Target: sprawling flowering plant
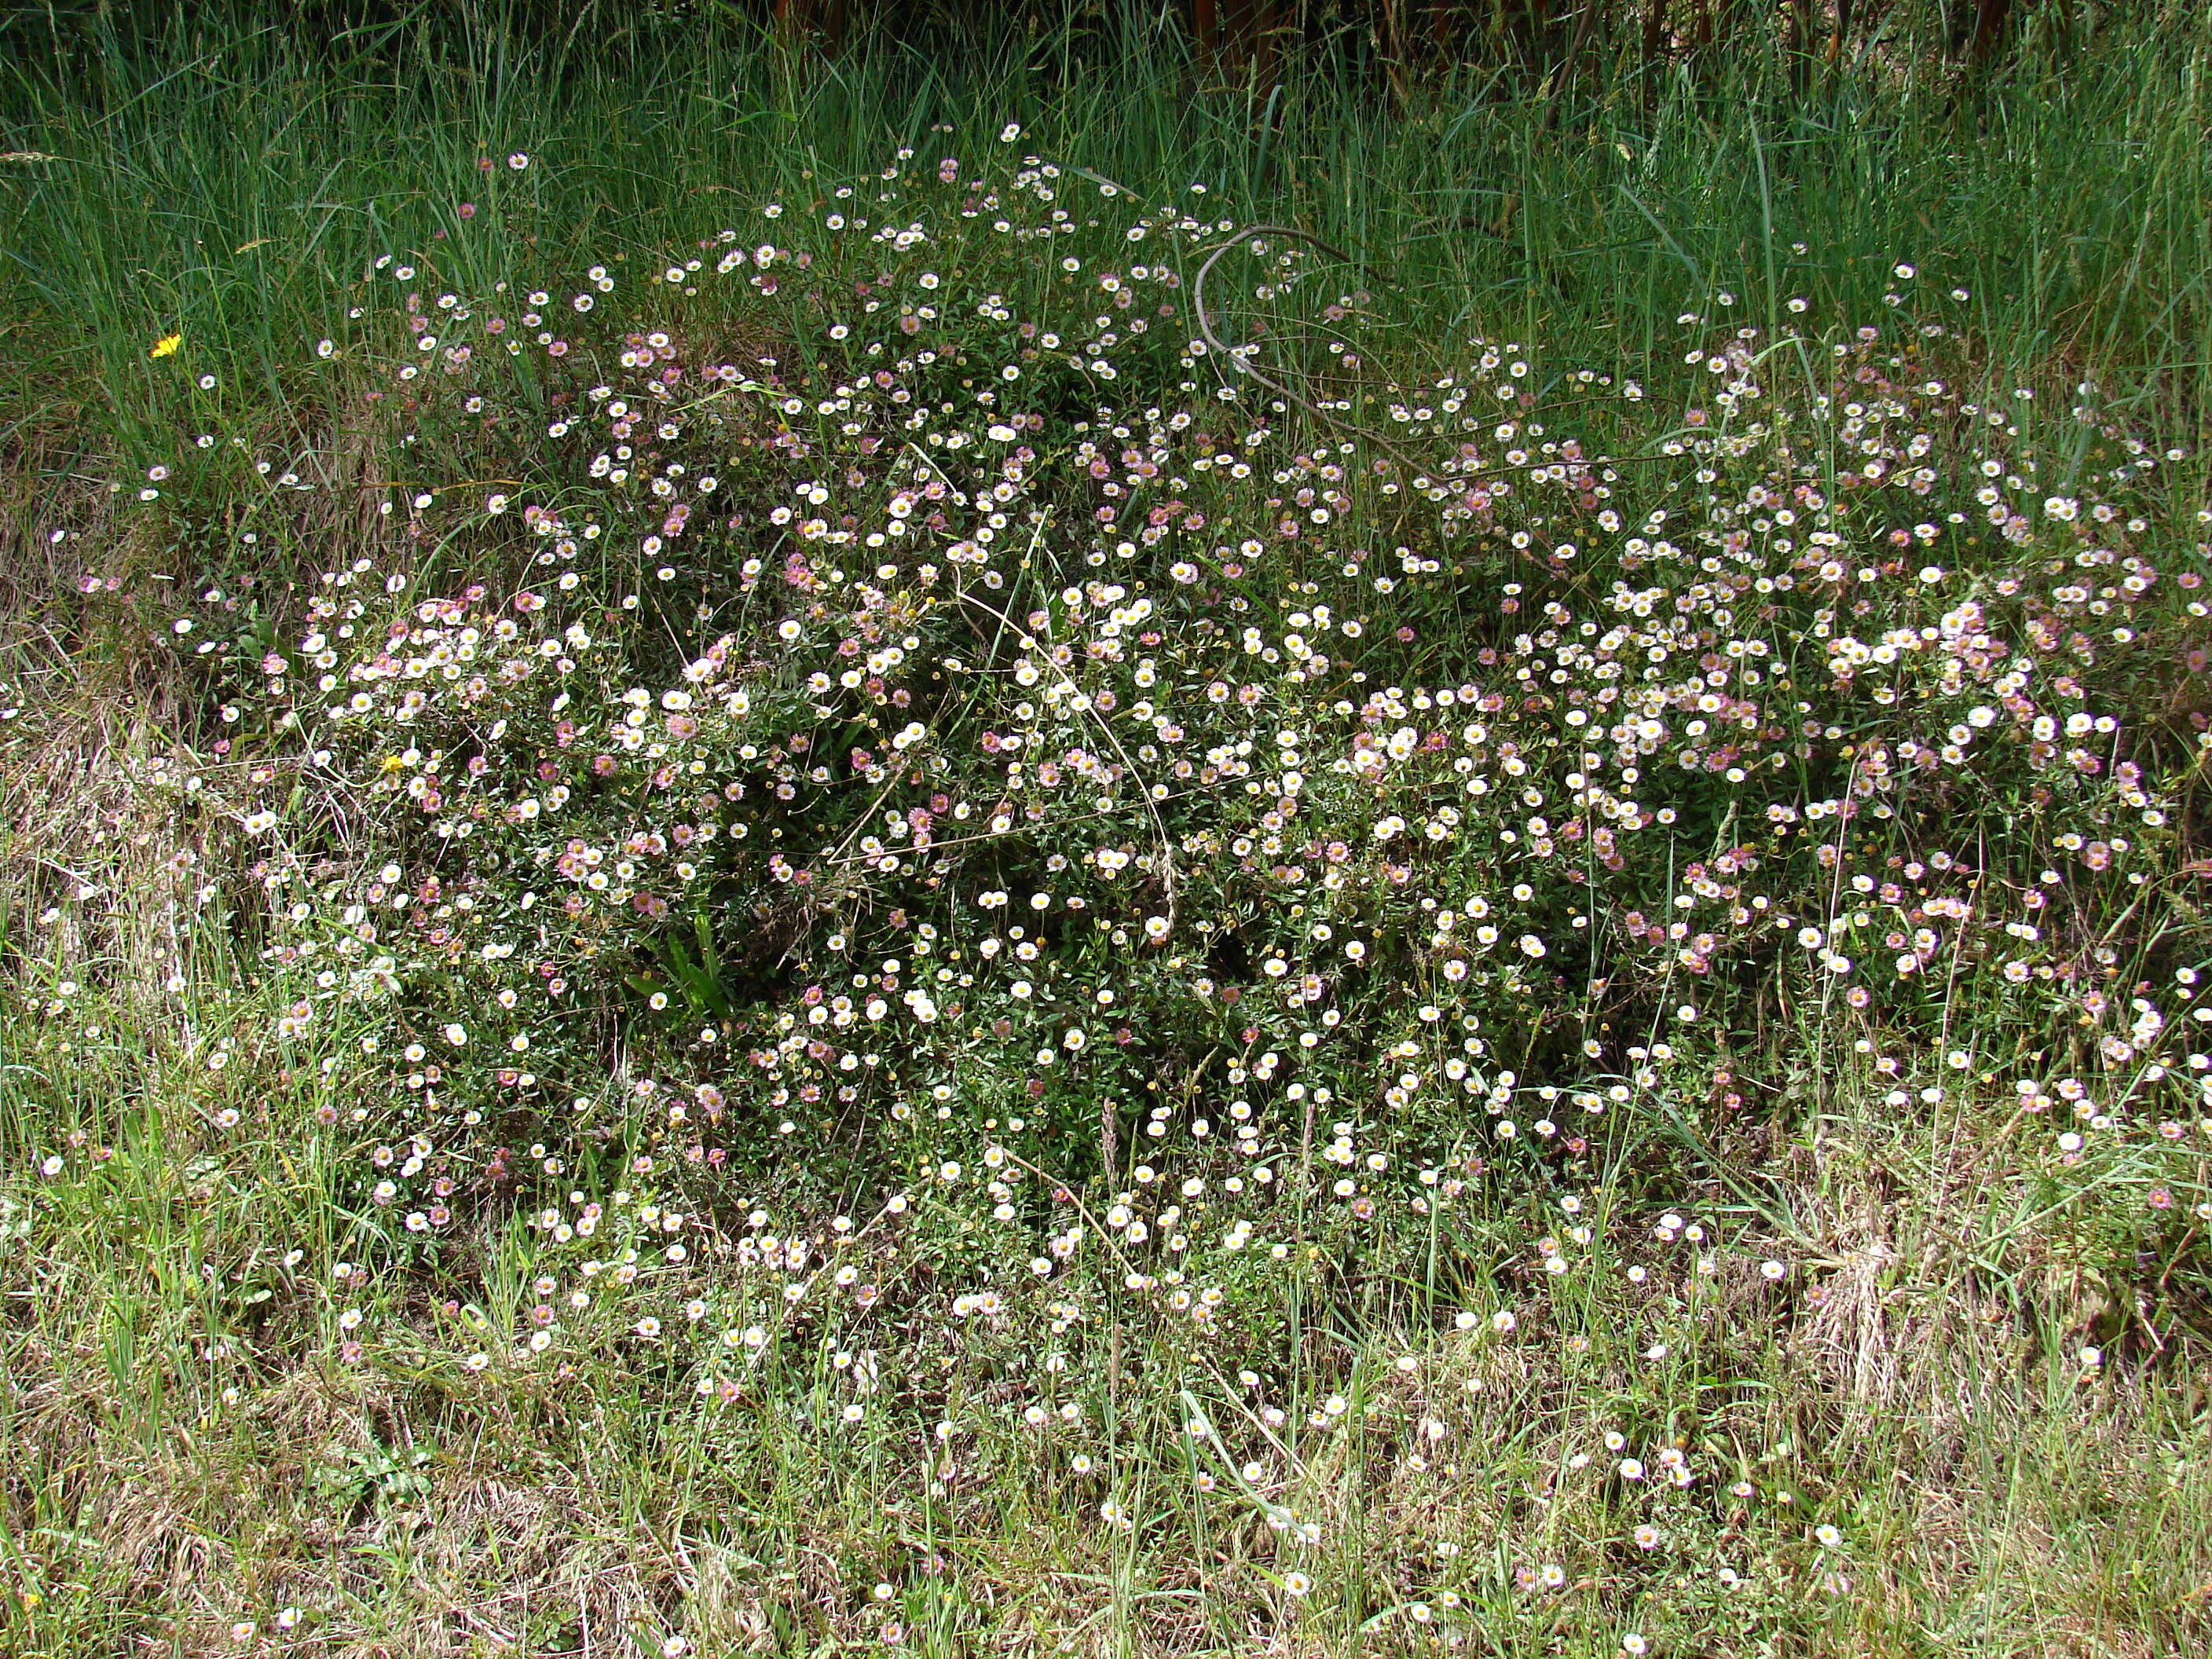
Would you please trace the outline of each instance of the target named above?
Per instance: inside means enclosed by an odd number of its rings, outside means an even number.
[[[2027,393],[1954,385],[1968,362],[1901,266],[1895,323],[1824,334],[1688,316],[1673,392],[1483,337],[1449,343],[1401,385],[1362,362],[1379,301],[1321,286],[1331,257],[1284,234],[1139,206],[1111,184],[1032,160],[994,184],[947,158],[732,230],[642,277],[464,294],[428,265],[380,260],[323,372],[393,459],[360,495],[363,549],[324,573],[283,634],[223,629],[224,595],[185,618],[225,732],[198,786],[265,845],[266,964],[297,991],[270,1042],[306,1054],[342,1023],[367,1189],[398,1248],[521,1186],[550,1235],[589,1238],[624,1182],[676,1194],[733,1236],[763,1182],[841,1212],[842,1231],[747,1243],[761,1281],[709,1325],[757,1353],[798,1316],[864,1327],[924,1212],[961,1218],[943,1257],[983,1325],[1032,1296],[1062,1332],[1081,1316],[1061,1279],[1085,1248],[1162,1318],[1263,1333],[1279,1282],[1399,1243],[1434,1254],[1470,1181],[1572,1192],[1691,1163],[1717,1180],[1773,1102],[1821,1087],[1819,1067],[1865,1066],[1889,1109],[1940,1123],[1977,1091],[2011,1101],[2057,1172],[2086,1164],[2147,1240],[2201,1187],[2203,1055],[2187,1051],[2197,935],[2166,902],[2203,718],[2145,723],[2140,687],[2203,640],[2200,530],[2160,492],[2161,461],[2094,400],[2038,426]],[[247,535],[294,534],[306,459],[246,471],[244,447],[216,447],[191,488],[239,490]],[[1767,1022],[1809,1013],[1836,1044],[1794,1077],[1746,1070]],[[711,1309],[676,1256],[649,1335],[693,1328]],[[2041,1048],[1996,1051],[1978,1030],[2051,1031]]]

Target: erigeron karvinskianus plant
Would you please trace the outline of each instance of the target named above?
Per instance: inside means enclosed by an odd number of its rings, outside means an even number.
[[[1078,1244],[1172,1317],[1222,1324],[1228,1291],[1416,1243],[1465,1181],[1587,1185],[1644,1152],[1704,1160],[1747,1108],[1722,1048],[1771,1000],[1859,1034],[1900,1115],[2013,1085],[1954,1024],[1969,1000],[2033,1026],[2062,1013],[2084,1034],[2017,1082],[2032,1119],[2064,1072],[2088,1107],[2051,1152],[2167,1195],[2127,1225],[2147,1238],[2201,1178],[2181,989],[2157,988],[2127,907],[2161,869],[2197,750],[2123,725],[2130,685],[2194,626],[2173,537],[2141,480],[2158,458],[2112,426],[2098,471],[2051,483],[2008,404],[1962,393],[1887,335],[1778,340],[1690,321],[1702,390],[1665,409],[1620,372],[1563,374],[1540,396],[1523,348],[1480,340],[1415,392],[1364,378],[1360,295],[1310,304],[1324,261],[1255,236],[1239,353],[1294,349],[1297,314],[1333,332],[1293,410],[1211,348],[1231,318],[1192,315],[1188,274],[1232,228],[1136,205],[1035,161],[997,185],[924,174],[878,226],[856,205],[768,216],[623,291],[601,267],[573,290],[464,295],[395,257],[327,372],[398,428],[373,556],[328,573],[292,635],[205,658],[240,747],[212,769],[250,834],[273,833],[293,787],[342,794],[371,854],[336,878],[272,855],[273,965],[300,985],[280,1045],[355,999],[389,1024],[362,1085],[434,1148],[376,1175],[374,1202],[438,1229],[415,1190],[469,1162],[533,1183],[721,1182],[795,1163],[814,1190],[918,1191],[981,1231],[946,1271],[1042,1261],[1020,1294],[1047,1298]],[[1294,1215],[1299,1246],[1194,1275],[1193,1220]]]

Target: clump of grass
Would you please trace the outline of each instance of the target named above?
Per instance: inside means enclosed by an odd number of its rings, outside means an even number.
[[[2095,370],[2114,398],[2145,397],[2173,436],[2201,431],[2206,257],[2202,36],[2154,25],[2071,58],[2027,58],[1970,98],[1920,59],[1871,56],[1799,90],[1786,63],[1759,51],[1654,82],[1632,58],[1540,93],[1489,75],[1446,80],[1395,111],[1377,106],[1352,64],[1320,63],[1269,93],[1222,88],[1161,37],[1139,32],[1103,55],[1073,41],[1042,70],[1021,52],[918,63],[866,43],[805,73],[746,30],[626,31],[627,38],[521,48],[494,39],[447,57],[299,55],[281,27],[204,38],[185,18],[174,34],[118,30],[91,61],[21,52],[0,105],[14,162],[0,163],[11,338],[10,429],[62,438],[78,415],[151,426],[156,448],[177,436],[147,345],[174,331],[234,396],[282,420],[284,380],[351,272],[392,248],[429,249],[477,291],[558,248],[574,266],[646,254],[722,228],[724,201],[799,197],[809,179],[850,177],[948,127],[953,153],[978,154],[1007,118],[1023,119],[1055,155],[1158,196],[1204,179],[1241,222],[1293,222],[1352,252],[1417,300],[1425,331],[1504,332],[1567,357],[1642,357],[1690,296],[1732,287],[1764,325],[1790,293],[1807,294],[1826,316],[1869,314],[1896,260],[1912,253],[1973,289],[1972,330],[1990,360],[2011,368]],[[541,158],[522,176],[498,164],[517,149]]]
[[[53,740],[85,641],[117,641],[173,697],[173,743],[104,744],[99,822],[20,848],[9,890],[10,1372],[8,1614],[55,1652],[163,1635],[177,1651],[507,1646],[603,1650],[1353,1648],[1657,1652],[2018,1650],[2053,1638],[2160,1652],[2201,1640],[2205,1492],[2187,1445],[2202,1376],[2206,1060],[2191,1036],[2206,956],[2189,891],[2203,726],[2176,666],[2202,636],[2203,514],[2186,453],[2106,393],[1993,362],[1972,278],[1893,256],[1863,313],[1778,288],[1756,307],[1717,283],[1632,362],[1514,331],[1417,331],[1423,301],[1209,204],[1051,161],[1014,129],[763,196],[645,261],[447,238],[364,252],[346,306],[270,360],[283,422],[179,345],[109,497],[40,533],[78,568],[10,732]],[[544,158],[519,145],[492,174],[532,190]]]

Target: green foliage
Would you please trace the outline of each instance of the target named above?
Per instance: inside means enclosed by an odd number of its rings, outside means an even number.
[[[1112,85],[1066,91],[1049,148],[994,119],[883,134],[863,76],[792,94],[816,147],[750,148],[708,118],[710,78],[579,137],[613,103],[491,98],[481,131],[394,116],[445,182],[410,185],[279,283],[155,314],[137,295],[131,197],[46,176],[13,205],[50,340],[67,303],[101,319],[98,374],[48,368],[21,432],[96,453],[103,494],[58,475],[21,538],[58,577],[10,665],[0,1271],[16,1302],[0,1528],[9,1609],[52,1651],[380,1643],[816,1651],[886,1642],[953,1654],[1051,1638],[1100,1652],[1472,1644],[1512,1652],[2018,1652],[2063,1615],[2091,1643],[2200,1646],[2207,1123],[2198,871],[2206,523],[2181,337],[2203,283],[2154,236],[2202,181],[2172,81],[2124,163],[2062,137],[2069,89],[2006,105],[2045,179],[2150,169],[2124,216],[2051,197],[2082,263],[2063,276],[1981,222],[1911,225],[1990,179],[1707,101],[1590,109],[1473,136],[1424,115],[1328,125],[1314,88],[1286,91],[1266,133]],[[1209,149],[1293,210],[1322,173],[1339,240],[1397,251],[1389,275],[1224,208],[1184,170]],[[1552,188],[1475,231],[1422,240],[1453,167],[1510,143]],[[202,243],[220,193],[267,206],[267,179],[176,185]],[[143,127],[235,113],[199,82]],[[60,401],[97,384],[117,410],[95,441]],[[2117,270],[2095,326],[2053,319]]]

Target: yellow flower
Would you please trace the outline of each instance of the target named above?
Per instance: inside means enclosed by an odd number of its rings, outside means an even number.
[[[150,349],[148,355],[152,359],[159,359],[173,355],[179,348],[182,337],[180,333],[173,332],[161,337]]]
[[[401,756],[395,754],[388,754],[381,760],[380,768],[382,772],[388,775],[404,770],[406,763]]]

